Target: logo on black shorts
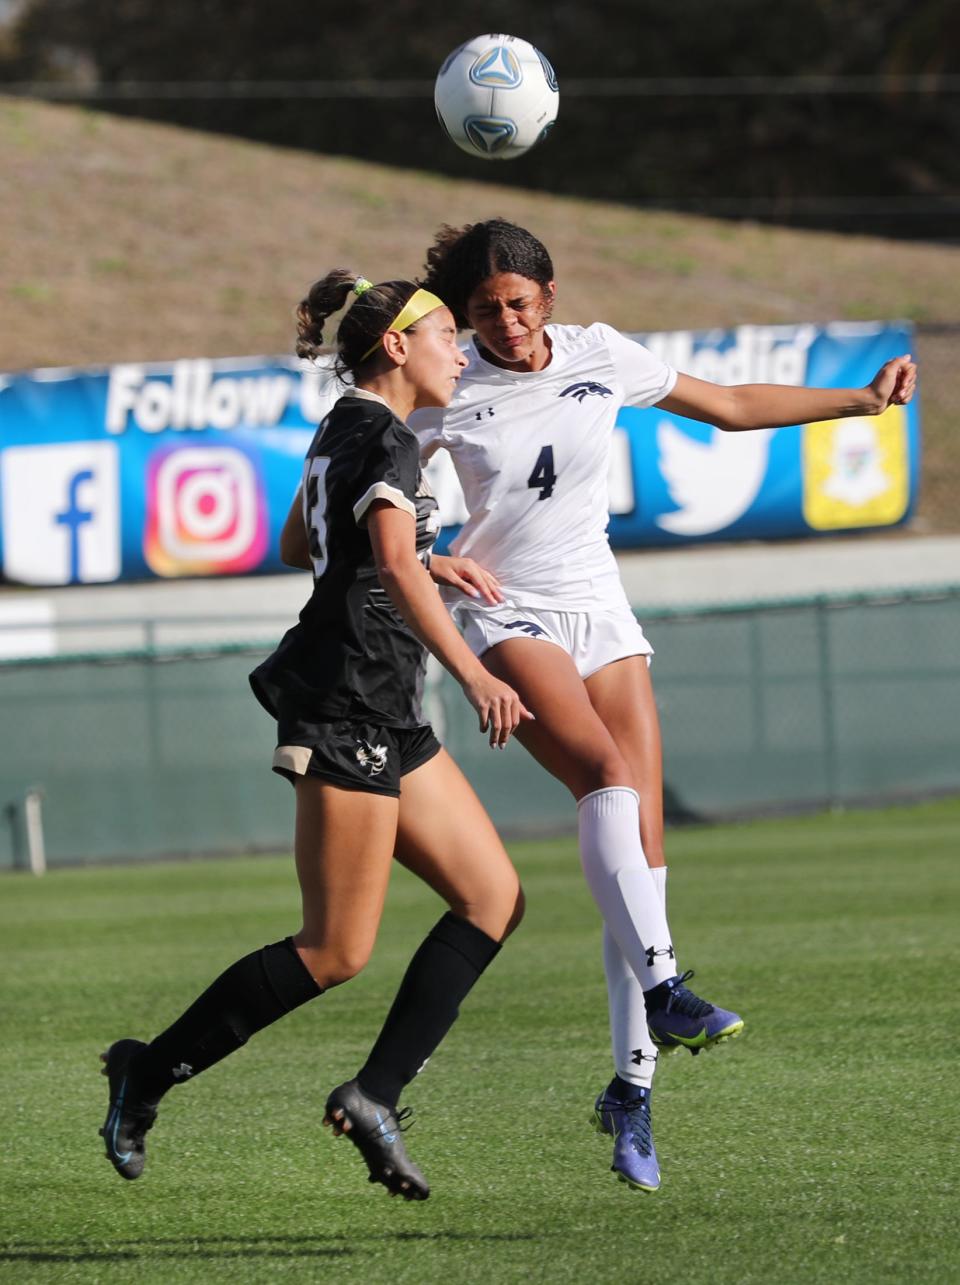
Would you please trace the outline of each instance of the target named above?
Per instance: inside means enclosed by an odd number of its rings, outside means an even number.
[[[356,752],[356,758],[361,767],[365,768],[370,776],[377,776],[386,766],[388,750],[383,746],[372,746],[366,740],[358,739],[358,748]]]

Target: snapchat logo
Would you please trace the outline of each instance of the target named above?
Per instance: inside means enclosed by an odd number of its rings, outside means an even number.
[[[890,406],[881,416],[833,420],[804,425],[802,438],[803,514],[808,526],[818,530],[826,530],[895,524],[905,515],[909,502],[909,451],[906,410],[900,406]]]

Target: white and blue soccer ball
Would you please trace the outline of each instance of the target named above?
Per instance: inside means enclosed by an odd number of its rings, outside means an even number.
[[[522,155],[546,137],[558,116],[559,96],[556,74],[546,57],[527,41],[505,34],[485,34],[470,40],[448,54],[437,76],[434,97],[438,119],[451,140],[466,153],[488,160],[507,160]]]

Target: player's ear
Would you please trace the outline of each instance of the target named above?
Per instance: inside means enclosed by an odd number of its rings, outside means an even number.
[[[543,288],[544,301],[547,307],[552,308],[555,304],[557,292],[556,282],[551,279]]]
[[[396,365],[400,366],[406,364],[408,348],[407,337],[404,332],[388,330],[383,337],[383,347],[387,354]]]

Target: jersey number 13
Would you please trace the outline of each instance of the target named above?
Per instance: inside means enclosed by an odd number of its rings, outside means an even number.
[[[328,560],[327,543],[327,522],[326,518],[327,498],[325,479],[330,462],[330,457],[315,457],[310,460],[305,480],[304,495],[304,517],[308,535],[309,551],[315,579],[319,579],[325,572]]]

